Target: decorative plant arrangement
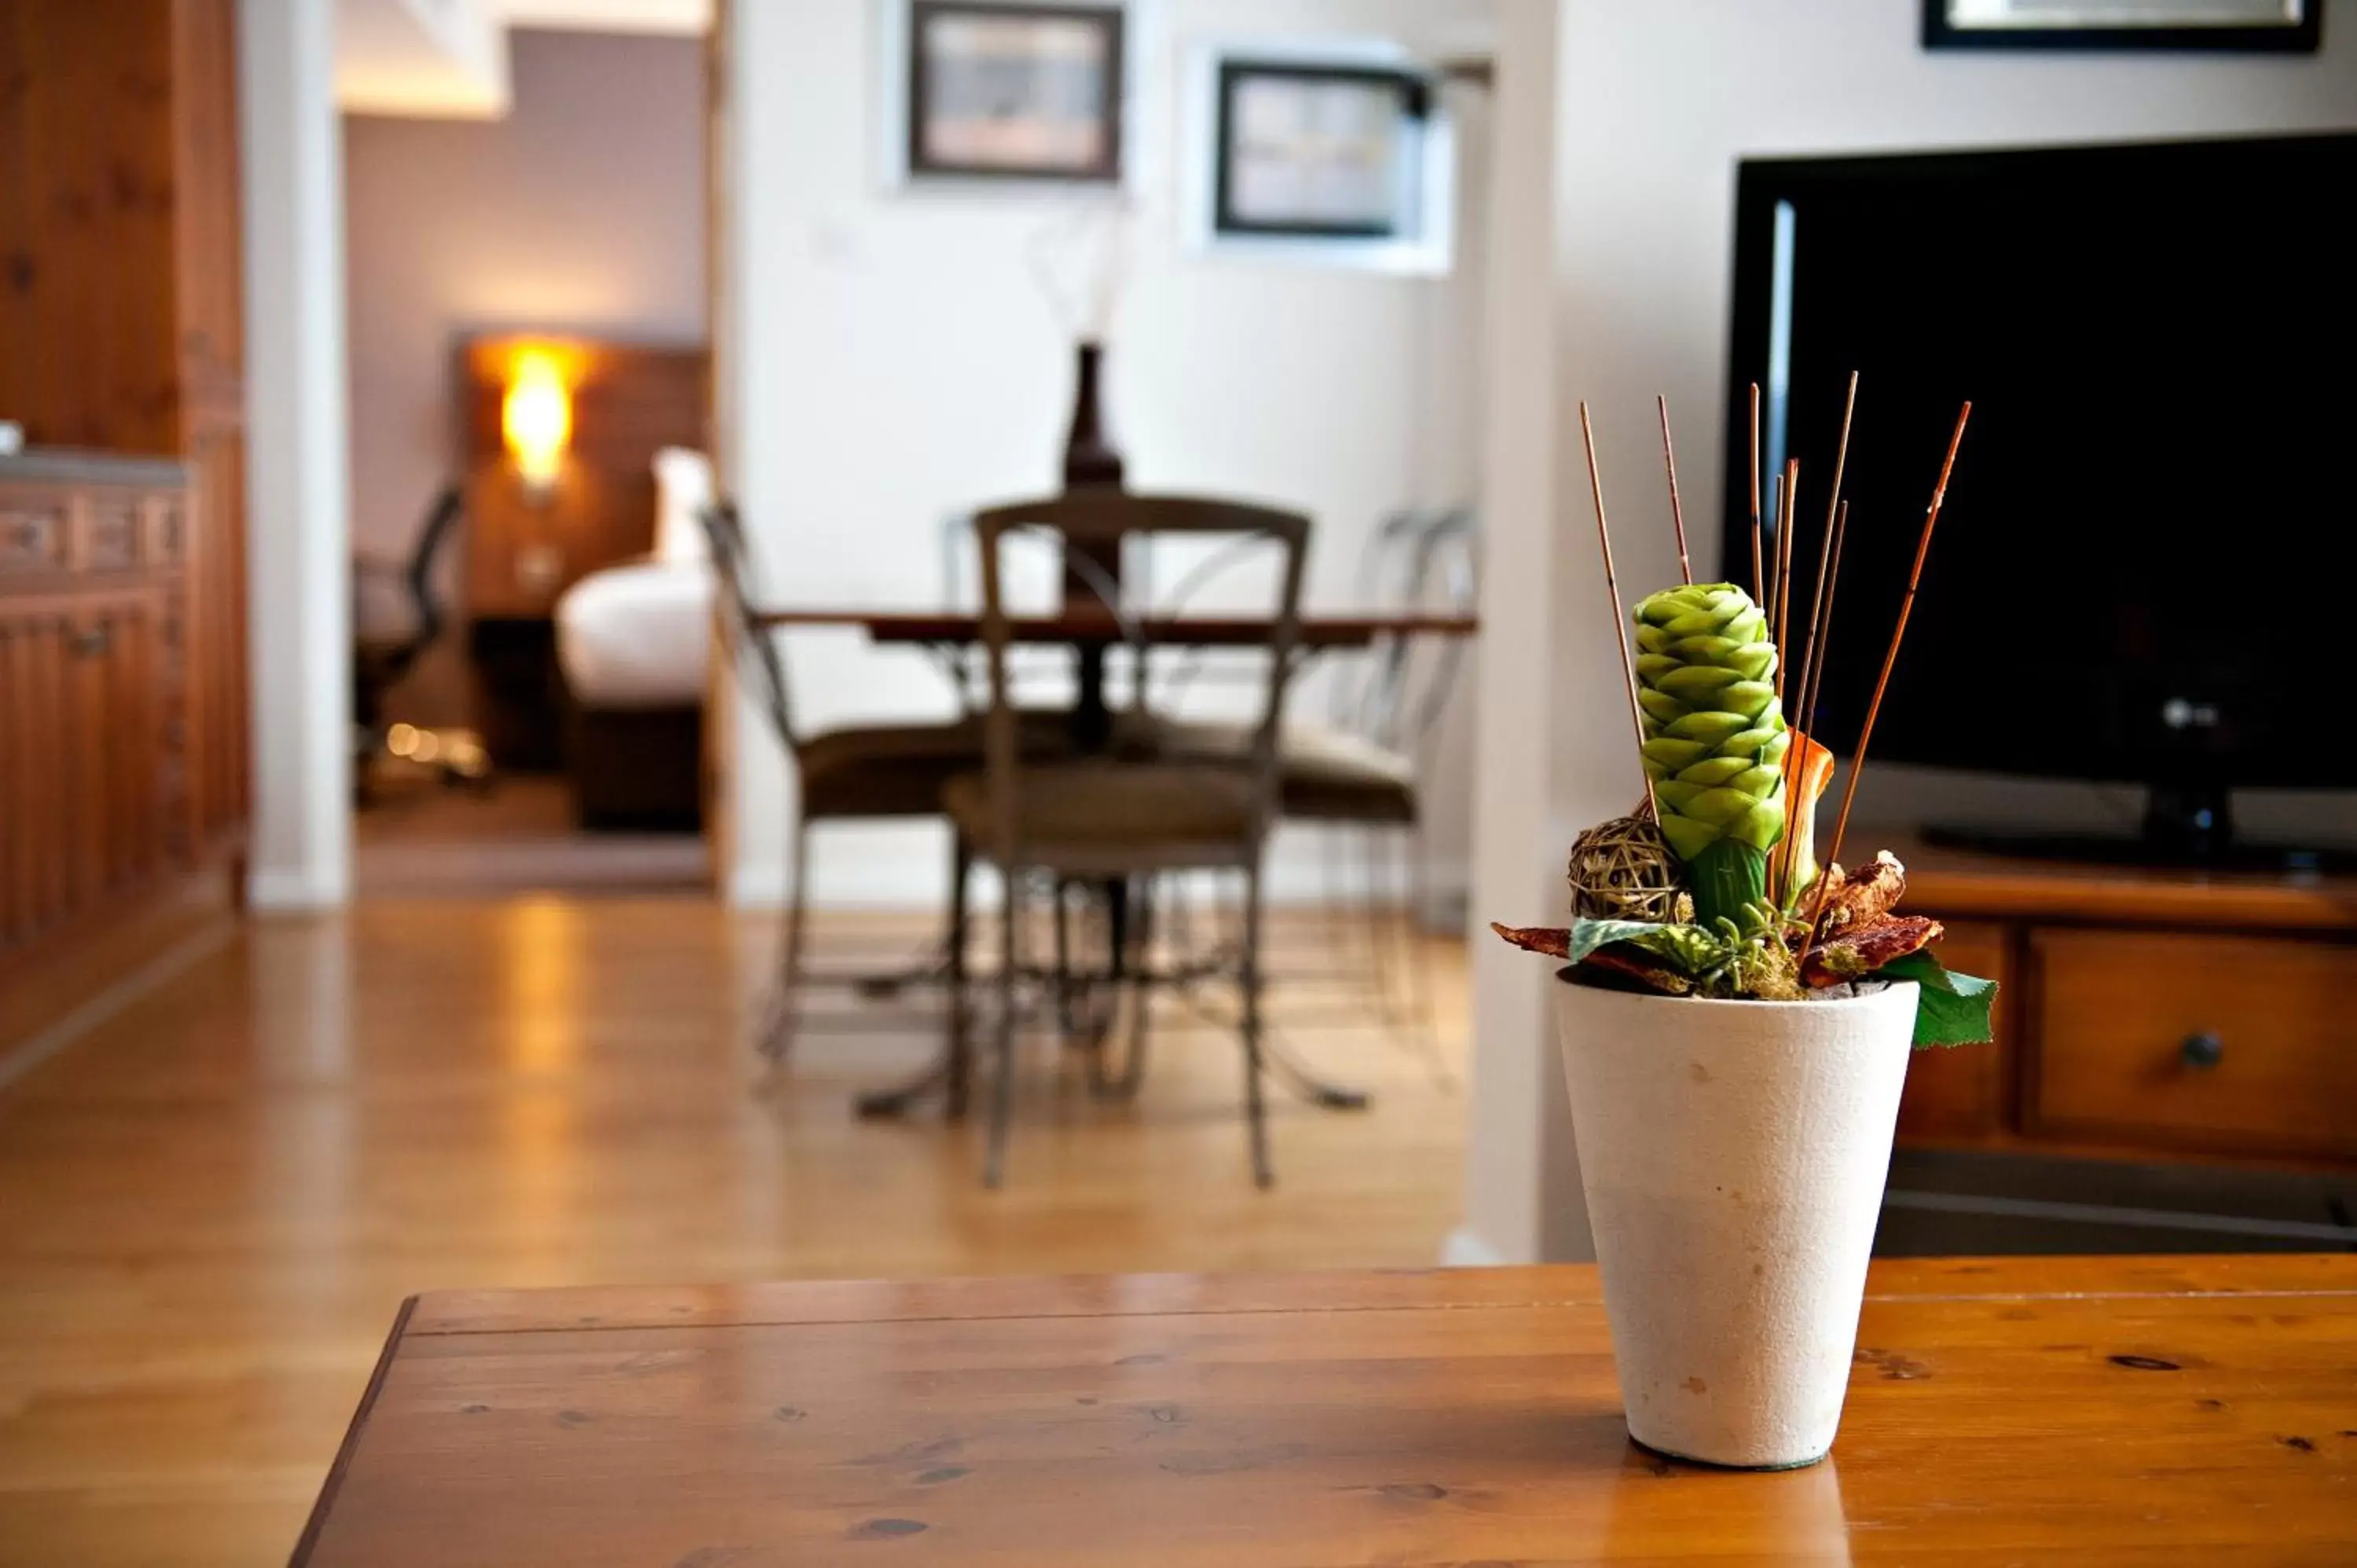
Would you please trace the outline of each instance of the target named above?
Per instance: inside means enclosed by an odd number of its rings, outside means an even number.
[[[1993,983],[1947,971],[1930,949],[1943,933],[1938,920],[1895,912],[1907,886],[1904,867],[1887,851],[1855,871],[1838,864],[1860,771],[1906,628],[1970,409],[1962,411],[1924,520],[1912,573],[1857,746],[1824,866],[1814,856],[1816,807],[1835,770],[1832,752],[1786,723],[1788,690],[1798,714],[1813,713],[1824,673],[1848,510],[1837,495],[1850,430],[1847,412],[1797,679],[1786,682],[1798,460],[1770,488],[1779,503],[1775,550],[1763,564],[1755,460],[1752,593],[1732,583],[1684,585],[1648,596],[1633,608],[1634,654],[1620,607],[1591,434],[1587,451],[1606,569],[1647,792],[1636,814],[1598,823],[1574,840],[1568,862],[1573,924],[1567,928],[1491,928],[1512,944],[1569,962],[1582,982],[1639,986],[1669,995],[1782,1002],[1855,993],[1859,986],[1905,980],[1921,987],[1912,1041],[1919,1047],[1988,1040]],[[1687,559],[1673,458],[1670,480],[1682,564]]]
[[[1838,1426],[1910,1048],[1988,1039],[1994,984],[1946,971],[1931,950],[1939,922],[1898,913],[1906,872],[1887,852],[1854,870],[1839,864],[1859,773],[1900,650],[1971,407],[1961,412],[1922,523],[1912,568],[1821,865],[1814,815],[1835,769],[1832,752],[1786,720],[1813,713],[1828,655],[1848,509],[1839,498],[1858,380],[1852,376],[1808,603],[1792,603],[1799,463],[1773,478],[1774,548],[1764,550],[1759,486],[1759,390],[1752,389],[1752,588],[1691,580],[1666,404],[1658,406],[1684,582],[1641,599],[1624,619],[1587,407],[1580,406],[1602,557],[1645,792],[1634,812],[1581,832],[1570,850],[1571,925],[1496,930],[1510,942],[1565,961],[1553,1000],[1583,1185],[1630,1431],[1640,1443],[1677,1457],[1751,1469],[1808,1466],[1826,1455]],[[1796,663],[1785,660],[1796,616],[1806,622]]]

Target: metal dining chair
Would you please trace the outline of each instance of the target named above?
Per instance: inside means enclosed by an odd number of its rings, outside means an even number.
[[[1263,854],[1277,814],[1277,730],[1299,633],[1299,594],[1310,521],[1297,514],[1225,500],[1087,491],[982,511],[974,520],[983,583],[983,638],[989,684],[984,768],[953,777],[942,798],[954,832],[961,888],[970,859],[998,867],[1003,897],[985,1185],[1002,1183],[1012,1117],[1017,981],[1027,969],[1017,946],[1028,883],[1141,886],[1162,874],[1190,871],[1234,872],[1242,880],[1241,938],[1233,950],[1252,1172],[1264,1188],[1274,1181],[1267,1141],[1262,1008]],[[1265,694],[1247,745],[1232,754],[1170,758],[1124,752],[1043,760],[1025,753],[1009,668],[1013,639],[1002,564],[1006,541],[1027,528],[1057,534],[1071,559],[1119,559],[1130,539],[1230,536],[1263,539],[1277,556]],[[1115,584],[1088,583],[1132,661],[1124,724],[1133,735],[1154,721],[1146,707],[1157,623],[1125,607]],[[967,1060],[967,976],[961,951],[953,949],[951,1062]],[[1142,989],[1156,982],[1146,964],[1129,968],[1126,983]]]
[[[1328,720],[1287,722],[1279,732],[1280,813],[1284,820],[1329,830],[1325,902],[1333,912],[1352,901],[1348,866],[1338,876],[1333,847],[1358,850],[1356,899],[1363,927],[1336,927],[1332,945],[1346,950],[1362,934],[1367,977],[1386,1015],[1428,1030],[1432,992],[1428,950],[1414,934],[1412,920],[1427,897],[1428,868],[1416,835],[1425,817],[1421,781],[1429,772],[1439,725],[1462,668],[1465,642],[1395,632],[1380,637],[1333,684]],[[1386,520],[1367,541],[1357,572],[1359,602],[1404,612],[1436,609],[1468,616],[1477,607],[1480,541],[1476,513],[1457,510],[1402,511]],[[1165,687],[1157,693],[1159,746],[1171,757],[1234,754],[1251,738],[1243,726],[1172,717],[1184,693]],[[1396,846],[1395,903],[1383,898],[1384,840]]]
[[[1432,994],[1426,946],[1415,939],[1413,924],[1429,895],[1429,864],[1418,835],[1426,815],[1422,783],[1431,770],[1441,720],[1458,683],[1469,645],[1459,638],[1435,639],[1403,631],[1380,638],[1359,665],[1359,680],[1337,682],[1329,723],[1288,726],[1282,747],[1285,818],[1353,834],[1360,851],[1359,881],[1371,933],[1390,925],[1408,1015],[1426,1026]],[[1360,572],[1361,601],[1409,613],[1430,610],[1469,616],[1477,608],[1480,552],[1477,514],[1467,509],[1396,514],[1371,542]],[[1380,894],[1383,873],[1381,841],[1388,838],[1396,850],[1398,903],[1387,906]],[[1379,980],[1394,973],[1394,961],[1377,948],[1373,966]]]
[[[716,596],[724,633],[737,670],[795,768],[796,782],[788,900],[776,972],[755,1041],[761,1055],[774,1064],[783,1064],[801,1022],[800,1004],[806,980],[805,950],[812,828],[826,822],[941,818],[942,789],[951,779],[983,763],[985,727],[980,716],[966,714],[946,721],[840,726],[806,734],[794,724],[784,662],[773,631],[759,621],[760,607],[769,603],[737,508],[726,499],[699,512],[722,591]],[[1018,740],[1026,755],[1052,755],[1064,747],[1063,728],[1057,714],[1024,714]],[[946,945],[953,970],[966,943],[964,880],[967,858],[954,854]],[[949,1085],[952,1115],[962,1112],[962,1082]],[[847,977],[853,987],[866,987],[876,976]]]

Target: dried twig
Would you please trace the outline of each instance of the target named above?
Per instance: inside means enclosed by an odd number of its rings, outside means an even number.
[[[1855,371],[1849,379],[1836,454],[1836,463],[1821,544],[1821,557],[1813,585],[1812,604],[1807,636],[1802,647],[1801,684],[1796,693],[1804,703],[1792,717],[1803,729],[1813,722],[1813,709],[1806,704],[1818,661],[1817,640],[1825,608],[1833,542],[1841,502],[1840,490],[1845,470],[1859,376]]]
[[[1657,394],[1657,407],[1683,585],[1691,586],[1694,581],[1685,532],[1670,425],[1665,397]]]
[[[1639,751],[1641,769],[1644,778],[1648,808],[1659,821],[1659,810],[1650,769],[1645,768],[1642,749],[1645,739],[1626,620],[1621,609],[1587,406],[1583,400],[1578,406],[1608,592]]]
[[[1837,506],[1825,566],[1824,589],[1810,631],[1809,656],[1805,664],[1800,712],[1804,725],[1813,725],[1828,657],[1834,608],[1850,504],[1845,499]]]
[[[1803,742],[1788,752],[1787,786],[1790,792],[1806,765],[1807,750],[1825,666],[1829,656],[1830,638],[1849,506],[1846,499],[1836,507],[1823,595],[1810,631],[1809,649],[1797,708],[1803,721],[1796,730]],[[1798,834],[1791,829],[1802,808],[1796,800],[1789,814],[1783,881],[1788,886],[1797,871]]]
[[[1834,835],[1823,864],[1829,869],[1838,859],[1872,734],[1904,636],[1946,489],[1972,406],[1968,400],[1962,408],[1929,505],[1908,585],[1852,759]],[[1818,923],[1822,918],[1832,878],[1828,875],[1820,878],[1820,890],[1811,919],[1812,948]]]

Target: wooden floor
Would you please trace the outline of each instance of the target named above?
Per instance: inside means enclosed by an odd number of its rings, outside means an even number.
[[[1291,988],[1276,1004],[1284,1036],[1320,1069],[1374,1090],[1375,1109],[1348,1116],[1275,1101],[1276,1192],[1249,1183],[1230,1037],[1173,1020],[1141,1104],[1128,1111],[1094,1104],[1045,1038],[1027,1057],[1008,1188],[982,1192],[974,1131],[854,1122],[848,1095],[922,1062],[931,1027],[914,1012],[892,1033],[813,1037],[782,1090],[757,1095],[740,1030],[768,960],[769,928],[694,899],[539,900],[366,903],[342,920],[245,926],[81,1031],[0,1090],[0,1565],[252,1564],[284,1561],[401,1297],[421,1289],[808,1277],[1429,1263],[1457,1217],[1462,1135],[1462,956],[1436,942],[1443,1041],[1421,1047],[1364,1020],[1339,1023],[1333,989]],[[908,952],[911,927],[834,921],[819,956]],[[1283,946],[1296,961],[1311,955],[1297,931]]]

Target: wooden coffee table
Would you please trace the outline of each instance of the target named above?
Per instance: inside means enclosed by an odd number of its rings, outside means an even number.
[[[1666,1461],[1631,1444],[1622,1430],[1596,1273],[1587,1268],[1217,1277],[1165,1276],[605,1289],[425,1295],[406,1305],[294,1558],[324,1568],[679,1568],[856,1563],[1272,1565],[1669,1561],[1954,1563],[2357,1563],[2357,1255],[2210,1258],[1882,1262],[1873,1271],[1845,1426],[1827,1464],[1785,1474],[1727,1473]]]

